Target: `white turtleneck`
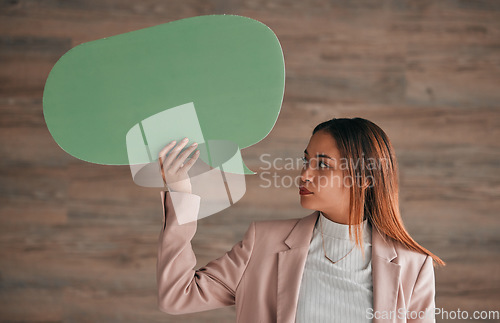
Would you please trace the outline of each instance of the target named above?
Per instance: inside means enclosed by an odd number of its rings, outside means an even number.
[[[366,219],[363,223],[363,239],[365,258],[363,259],[361,250],[357,246],[344,258],[334,265],[325,257],[320,228],[320,219],[318,218],[313,234],[308,253],[300,287],[298,304],[295,323],[320,323],[325,322],[352,323],[371,322],[366,316],[367,308],[373,308],[372,263],[371,226]],[[352,240],[349,240],[349,226],[331,221],[320,212],[323,230],[324,242],[327,256],[335,262],[348,253],[355,244],[354,230],[356,226],[351,226]]]

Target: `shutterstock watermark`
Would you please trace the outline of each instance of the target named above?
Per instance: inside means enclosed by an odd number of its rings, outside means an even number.
[[[442,308],[434,308],[426,308],[425,310],[417,311],[411,311],[404,308],[400,308],[396,311],[377,311],[372,308],[368,308],[366,311],[366,319],[373,319],[383,320],[404,319],[411,320],[433,319],[433,318],[445,320],[465,320],[469,319],[480,320],[500,320],[500,311],[485,311],[487,310],[479,311],[475,311],[471,312],[458,309],[456,310],[446,310]]]
[[[345,158],[339,160],[327,158],[313,158],[307,159],[303,158],[280,158],[282,157],[271,158],[271,154],[261,154],[260,161],[265,165],[259,168],[263,171],[259,173],[260,179],[265,183],[260,186],[264,188],[274,187],[281,188],[299,187],[301,179],[301,170],[307,166],[315,170],[315,180],[312,184],[315,191],[319,191],[324,188],[329,187],[337,187],[344,186],[349,188],[355,185],[369,187],[375,186],[375,178],[370,175],[365,175],[365,183],[362,183],[362,176],[358,174],[368,169],[374,171],[382,168],[382,163],[389,163],[387,159],[377,160],[373,158],[360,158],[356,160]],[[351,176],[345,171],[349,169],[350,164],[358,171],[356,175]],[[296,171],[296,175],[283,175],[283,171]]]

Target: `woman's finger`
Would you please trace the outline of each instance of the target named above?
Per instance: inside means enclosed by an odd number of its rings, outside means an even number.
[[[172,163],[178,155],[179,153],[184,147],[187,143],[188,142],[188,138],[184,138],[181,142],[178,143],[176,147],[171,150],[168,154],[168,155],[164,161],[164,168],[166,169],[170,169]]]
[[[175,146],[176,142],[175,140],[174,140],[164,147],[159,153],[159,158],[163,159],[170,149]]]
[[[187,173],[192,166],[196,161],[198,158],[200,154],[200,152],[201,151],[197,150],[196,151],[193,155],[181,168],[181,169]]]
[[[196,149],[197,145],[197,143],[193,143],[191,146],[186,149],[183,153],[179,155],[175,161],[173,161],[170,167],[172,170],[173,171],[177,171],[185,161],[188,156]]]

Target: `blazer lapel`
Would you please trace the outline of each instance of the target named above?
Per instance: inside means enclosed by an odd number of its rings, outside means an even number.
[[[320,212],[316,211],[299,220],[284,242],[290,249],[279,252],[278,267],[277,308],[277,323],[288,323],[294,321],[298,300],[300,285],[314,227]],[[391,322],[395,322],[397,314],[396,309],[401,269],[399,264],[392,262],[397,256],[393,241],[384,234],[372,227],[372,272],[373,294],[373,309],[379,318],[374,317],[372,322],[390,322],[381,315],[393,313]]]
[[[284,242],[290,249],[279,252],[278,259],[278,275],[277,298],[277,323],[289,323],[294,321],[298,300],[300,285],[314,227],[319,215],[319,211],[315,211],[309,215],[299,220]]]
[[[396,318],[398,314],[396,311],[397,300],[399,289],[399,284],[401,268],[399,264],[392,262],[397,256],[393,241],[383,233],[381,233],[372,226],[372,271],[373,293],[373,308],[375,316],[373,318],[373,323],[382,322],[396,322]],[[392,314],[389,321],[388,316]]]

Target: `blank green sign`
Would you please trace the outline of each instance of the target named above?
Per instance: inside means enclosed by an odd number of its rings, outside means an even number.
[[[60,58],[51,71],[46,82],[43,99],[44,114],[48,129],[59,146],[74,157],[93,163],[112,165],[128,165],[126,134],[133,126],[157,113],[192,102],[205,140],[229,140],[235,142],[240,149],[253,145],[266,137],[273,127],[279,114],[284,92],[284,63],[282,50],[276,35],[264,24],[246,17],[231,15],[211,15],[189,18],[81,44],[72,49]],[[165,138],[165,145],[172,139],[183,138]]]

